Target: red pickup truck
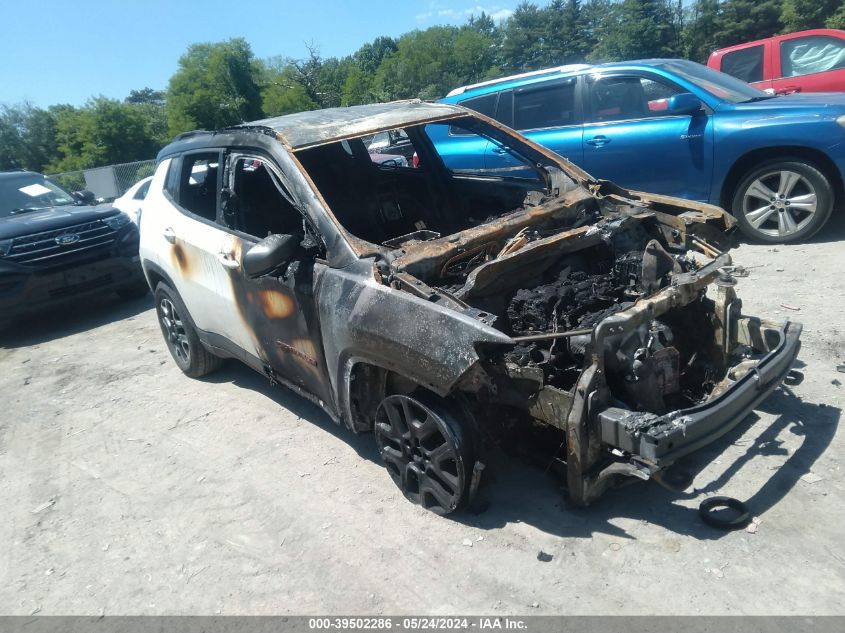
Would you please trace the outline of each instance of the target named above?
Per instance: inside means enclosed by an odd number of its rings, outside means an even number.
[[[830,29],[815,29],[777,36],[720,49],[712,53],[708,61],[708,67],[724,72],[749,83],[761,90],[773,91],[778,94],[789,94],[797,92],[822,92],[845,91],[845,31]]]

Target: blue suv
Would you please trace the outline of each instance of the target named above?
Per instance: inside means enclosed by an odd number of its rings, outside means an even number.
[[[746,236],[763,242],[792,242],[809,238],[825,224],[842,193],[845,170],[845,94],[799,94],[776,96],[762,92],[735,78],[689,61],[668,59],[594,65],[573,65],[504,78],[453,90],[441,101],[463,105],[517,130],[530,139],[557,152],[596,177],[606,179],[627,188],[712,203],[732,211]],[[477,169],[514,176],[521,163],[506,148],[489,139],[441,126],[438,137],[433,139],[451,169]]]

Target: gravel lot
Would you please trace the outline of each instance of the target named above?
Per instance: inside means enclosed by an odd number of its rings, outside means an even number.
[[[5,515],[0,525],[0,614],[282,614],[348,613],[697,614],[843,614],[845,589],[845,492],[841,457],[845,442],[839,423],[845,399],[845,376],[835,369],[845,358],[845,214],[841,213],[811,245],[783,246],[741,245],[733,257],[751,273],[738,286],[745,313],[800,320],[805,326],[800,362],[807,379],[798,388],[779,390],[734,431],[692,458],[700,473],[687,493],[672,493],[650,482],[610,493],[588,511],[566,507],[557,479],[517,459],[495,454],[484,494],[491,504],[486,512],[442,519],[407,503],[379,464],[371,435],[356,436],[336,426],[315,406],[233,362],[206,380],[190,380],[177,370],[162,342],[149,299],[127,303],[107,298],[30,321],[0,335],[0,507]],[[757,532],[719,532],[701,523],[696,508],[705,495],[721,493],[743,499],[761,520]],[[549,563],[537,560],[540,550],[554,557]]]

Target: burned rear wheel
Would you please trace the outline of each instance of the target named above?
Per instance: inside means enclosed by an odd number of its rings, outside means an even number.
[[[471,475],[475,463],[473,432],[459,408],[426,393],[416,393],[409,395],[390,395],[382,401],[376,413],[374,431],[376,442],[382,459],[393,480],[408,499],[440,515],[448,514],[464,505],[468,500]]]
[[[186,308],[177,293],[164,283],[159,283],[155,291],[155,302],[157,315],[162,333],[169,350],[178,367],[187,375],[193,377],[198,377],[208,374],[221,366],[222,360],[206,350],[200,341]]]

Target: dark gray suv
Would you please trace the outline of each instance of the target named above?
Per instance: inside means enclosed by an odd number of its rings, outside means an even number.
[[[0,172],[0,320],[7,321],[24,314],[40,311],[59,303],[99,292],[114,291],[125,297],[140,296],[148,292],[139,261],[138,252],[139,233],[137,228],[124,213],[109,206],[91,206],[40,174],[24,171]]]

